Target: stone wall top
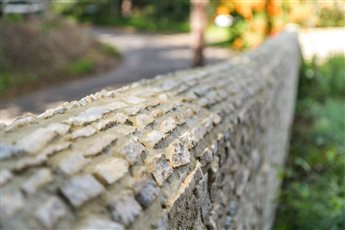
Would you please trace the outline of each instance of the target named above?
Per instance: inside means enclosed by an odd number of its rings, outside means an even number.
[[[0,129],[1,138],[0,157],[1,161],[0,182],[1,201],[0,206],[2,229],[135,229],[179,229],[230,226],[227,211],[220,212],[219,204],[228,208],[241,200],[242,194],[247,194],[245,184],[251,180],[253,167],[263,168],[264,152],[272,151],[263,143],[268,140],[256,132],[261,129],[270,135],[271,126],[263,114],[271,114],[273,122],[282,123],[283,137],[280,143],[285,146],[292,114],[296,79],[300,56],[296,34],[284,33],[277,37],[270,39],[262,46],[230,61],[199,69],[180,71],[135,83],[114,91],[102,91],[85,97],[78,101],[69,102],[36,116],[26,114]],[[223,191],[220,176],[230,185],[234,183],[234,200],[229,190],[224,200],[216,191]],[[236,160],[230,157],[231,151],[239,153],[243,151],[241,159],[236,166]],[[228,171],[221,172],[223,162],[229,162],[225,167]],[[249,150],[251,160],[247,162],[244,157]],[[257,144],[264,147],[252,147],[255,139]],[[232,169],[235,176],[227,179]],[[246,142],[251,134],[253,143]],[[227,215],[219,217],[222,212]]]

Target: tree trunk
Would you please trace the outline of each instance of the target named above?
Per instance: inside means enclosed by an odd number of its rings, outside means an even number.
[[[122,17],[123,17],[127,18],[131,16],[132,12],[132,1],[130,0],[123,0],[121,6],[121,13]]]
[[[191,26],[192,38],[193,60],[193,67],[203,66],[204,64],[204,57],[203,52],[205,44],[204,32],[207,24],[207,17],[206,6],[208,2],[208,0],[191,0]]]
[[[266,12],[266,32],[265,30],[266,37],[270,36],[272,32],[273,26],[273,21],[271,13],[272,9],[270,8],[274,7],[273,2],[272,4],[272,0],[266,0],[265,10]]]

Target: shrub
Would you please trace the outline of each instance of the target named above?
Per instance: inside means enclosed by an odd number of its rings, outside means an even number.
[[[90,72],[93,70],[94,66],[95,63],[90,59],[88,58],[80,58],[73,62],[68,66],[68,72],[72,75],[76,75],[85,74]]]
[[[285,173],[276,222],[276,229],[345,229],[345,179],[344,175],[345,161],[345,148],[344,144],[345,136],[345,113],[344,106],[345,74],[344,67],[345,57],[337,56],[330,59],[325,64],[318,66],[315,60],[310,63],[304,62],[301,69],[298,100],[297,100],[295,121],[293,125],[289,156]]]

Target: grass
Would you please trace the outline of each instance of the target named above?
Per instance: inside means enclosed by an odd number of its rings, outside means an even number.
[[[306,230],[313,229],[345,229],[345,109],[344,105],[345,95],[345,56],[335,56],[322,65],[317,65],[315,61],[308,63],[304,63],[301,69],[298,98],[296,108],[296,113],[291,136],[290,153],[284,175],[284,181],[281,193],[275,228],[279,230],[301,229]]]
[[[119,58],[121,57],[121,54],[118,49],[115,48],[115,47],[108,44],[102,43],[100,47],[100,51],[105,55],[110,57]]]
[[[71,75],[80,75],[85,74],[91,72],[94,68],[95,64],[93,60],[88,58],[81,58],[69,64],[68,69],[68,73]]]

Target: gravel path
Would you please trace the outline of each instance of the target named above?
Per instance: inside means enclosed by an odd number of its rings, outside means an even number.
[[[123,63],[115,69],[109,72],[85,79],[71,82],[41,90],[9,101],[1,101],[1,107],[0,114],[2,122],[8,122],[14,117],[27,112],[36,113],[40,113],[51,107],[66,101],[76,100],[84,96],[98,91],[104,88],[116,88],[128,83],[136,81],[145,78],[151,78],[157,75],[181,69],[190,68],[192,54],[190,48],[188,34],[158,35],[129,32],[113,29],[101,29],[99,28],[92,31],[100,40],[114,45],[119,48],[123,55]],[[207,64],[214,63],[226,60],[230,57],[230,52],[227,50],[213,47],[206,50]]]

